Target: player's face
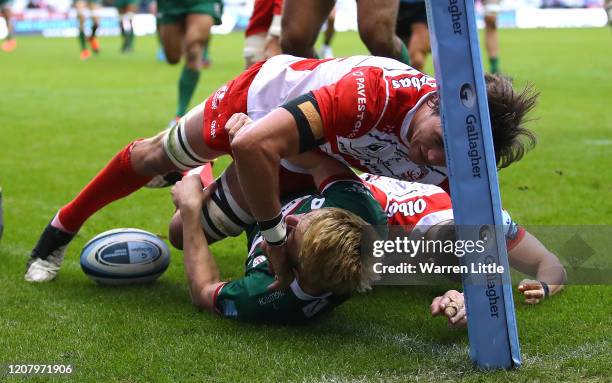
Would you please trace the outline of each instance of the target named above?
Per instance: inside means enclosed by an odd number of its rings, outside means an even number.
[[[420,116],[415,116],[409,137],[410,159],[415,163],[419,165],[426,165],[445,166],[445,155],[443,141],[443,134],[440,116],[428,113]]]

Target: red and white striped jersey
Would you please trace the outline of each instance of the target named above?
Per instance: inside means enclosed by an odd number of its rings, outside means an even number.
[[[401,226],[408,233],[415,233],[417,237],[423,234],[429,227],[454,218],[453,215],[451,199],[448,193],[438,186],[419,183],[402,181],[386,177],[365,173],[360,176],[366,185],[379,203],[387,215],[388,225]],[[525,230],[514,222],[508,212],[503,210],[504,233],[506,237],[508,251],[517,245],[524,236]]]
[[[319,106],[326,143],[320,146],[319,150],[338,159],[350,166],[372,173],[410,181],[416,181],[432,184],[442,184],[447,177],[445,167],[419,166],[410,160],[410,152],[407,140],[410,123],[417,108],[424,103],[437,88],[434,79],[404,64],[392,59],[368,56],[358,56],[325,60],[305,59],[287,55],[280,55],[272,58],[262,65],[255,76],[246,76],[242,85],[234,84],[237,94],[247,86],[246,112],[254,120],[258,120],[277,107],[301,95],[312,92]]]

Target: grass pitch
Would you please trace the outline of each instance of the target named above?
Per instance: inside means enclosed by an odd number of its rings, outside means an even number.
[[[138,227],[163,235],[173,210],[168,190],[144,190],[101,211],[87,223],[69,249],[60,277],[53,283],[32,286],[23,281],[24,263],[42,228],[62,204],[68,201],[121,147],[135,138],[149,136],[163,129],[174,113],[179,66],[171,67],[155,61],[156,38],[138,38],[134,55],[120,55],[118,38],[101,38],[102,54],[86,62],[79,61],[76,40],[20,37],[18,49],[10,54],[1,53],[0,112],[0,183],[3,187],[6,231],[0,245],[0,381],[21,380],[3,375],[9,363],[73,364],[73,380],[122,382],[209,381],[336,381],[608,381],[612,375],[611,292],[610,286],[571,286],[559,295],[535,307],[528,307],[515,297],[524,365],[519,371],[482,372],[470,367],[466,331],[447,329],[444,319],[432,320],[427,311],[432,297],[443,289],[432,287],[379,288],[366,296],[355,297],[326,318],[301,328],[242,324],[198,311],[189,302],[180,252],[173,251],[171,266],[159,282],[147,287],[106,288],[95,285],[81,272],[77,258],[82,245],[97,233],[116,227]],[[521,83],[533,81],[542,94],[533,127],[540,139],[539,146],[522,161],[499,174],[505,206],[521,224],[612,224],[612,177],[610,156],[612,145],[610,31],[606,29],[573,30],[501,30],[501,68]],[[201,100],[242,69],[242,34],[215,37],[212,43],[212,68],[204,71],[194,100]],[[212,246],[224,279],[240,276],[246,251],[243,237]],[[337,55],[366,53],[355,33],[340,33],[333,45]],[[228,160],[221,160],[214,169],[219,173]],[[34,381],[67,379],[45,376]]]

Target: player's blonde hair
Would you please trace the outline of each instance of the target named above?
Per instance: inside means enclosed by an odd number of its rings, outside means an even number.
[[[298,264],[300,272],[307,280],[328,292],[339,294],[350,294],[356,291],[362,292],[369,290],[374,277],[370,257],[362,250],[362,246],[373,239],[376,233],[365,221],[353,213],[337,208],[324,208],[319,210],[309,222],[308,228],[304,234],[302,244],[298,258]]]

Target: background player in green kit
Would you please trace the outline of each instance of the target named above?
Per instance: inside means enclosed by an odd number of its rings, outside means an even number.
[[[133,28],[133,19],[138,7],[138,0],[115,0],[114,4],[118,11],[119,15],[119,23],[121,34],[123,41],[121,48],[121,52],[124,53],[132,52],[133,50],[134,33]]]
[[[4,17],[6,23],[7,29],[7,35],[4,42],[2,44],[2,50],[6,52],[10,52],[16,48],[17,43],[13,36],[13,28],[11,20],[12,12],[11,8],[12,2],[11,0],[0,0],[0,9],[2,17]]]
[[[159,34],[168,64],[178,64],[184,52],[185,58],[185,65],[181,73],[178,83],[178,103],[175,117],[171,122],[171,126],[185,114],[198,82],[202,65],[202,53],[210,34],[211,26],[221,24],[221,18],[223,5],[221,0],[157,0]]]
[[[85,60],[89,58],[91,54],[87,47],[87,39],[94,53],[98,53],[100,48],[99,43],[96,37],[96,33],[99,26],[99,19],[97,12],[101,5],[101,0],[76,0],[74,4],[79,24],[79,33],[78,35],[81,52],[80,56],[81,60]],[[88,11],[92,21],[91,33],[88,39],[86,38],[85,29],[85,24],[86,18]]]
[[[289,288],[273,291],[268,288],[276,280],[266,256],[267,249],[257,225],[253,224],[247,227],[248,251],[244,277],[230,282],[221,281],[217,267],[208,246],[201,221],[203,204],[206,208],[216,185],[221,188],[233,183],[239,187],[237,178],[224,184],[217,182],[203,191],[198,175],[187,176],[173,188],[173,198],[178,210],[171,227],[171,241],[183,248],[186,273],[193,302],[199,307],[214,311],[227,317],[255,321],[278,322],[302,322],[328,312],[348,299],[353,292],[366,290],[370,287],[371,273],[367,255],[361,252],[363,234],[378,236],[369,225],[386,226],[386,217],[380,206],[365,186],[353,173],[344,171],[342,164],[341,173],[330,176],[322,172],[313,171],[313,178],[320,192],[298,196],[286,202],[283,208],[283,214],[290,233],[287,240],[288,256],[294,270],[295,278]]]

